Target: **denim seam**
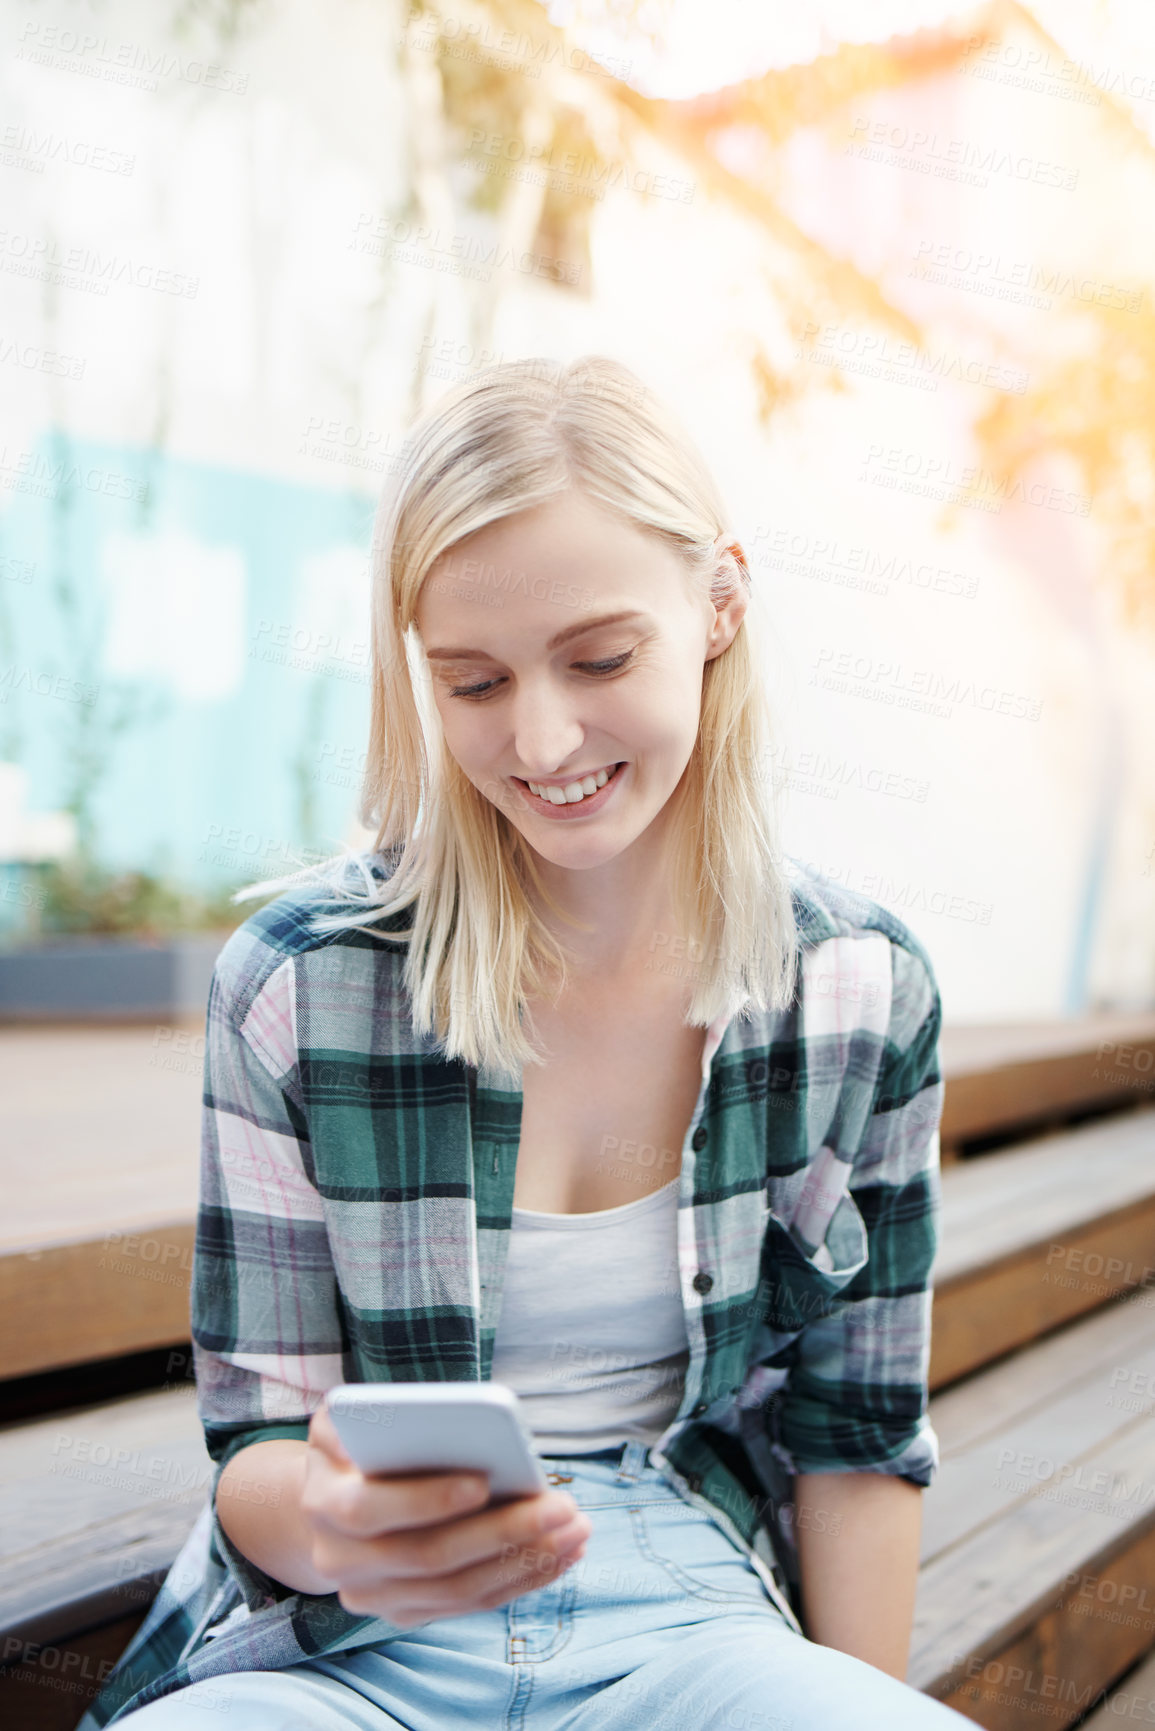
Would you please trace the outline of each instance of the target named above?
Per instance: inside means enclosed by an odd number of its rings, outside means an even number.
[[[635,1540],[644,1559],[661,1570],[685,1592],[708,1603],[736,1606],[755,1601],[752,1594],[747,1602],[747,1596],[708,1586],[674,1560],[666,1557],[656,1551],[641,1508],[631,1508],[630,1512]],[[752,1579],[757,1583],[760,1600],[770,1608],[772,1604],[756,1571],[749,1569]],[[734,1549],[735,1560],[741,1560],[744,1554]]]

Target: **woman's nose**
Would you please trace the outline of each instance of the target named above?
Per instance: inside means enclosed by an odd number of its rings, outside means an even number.
[[[515,751],[521,764],[528,772],[548,776],[554,775],[580,747],[584,732],[573,697],[553,689],[524,689],[515,696],[513,721]]]

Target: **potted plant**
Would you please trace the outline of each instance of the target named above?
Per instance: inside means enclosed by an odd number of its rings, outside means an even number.
[[[186,1019],[204,1012],[214,962],[228,936],[252,909],[230,905],[232,887],[208,893],[196,892],[144,871],[113,871],[81,856],[66,860],[4,861],[3,901],[10,917],[14,908],[23,918],[8,920],[5,947],[0,950],[0,1022]]]

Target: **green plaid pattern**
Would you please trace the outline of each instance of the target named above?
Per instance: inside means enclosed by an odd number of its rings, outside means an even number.
[[[802,948],[795,998],[786,1012],[745,1011],[708,1031],[700,1095],[685,1139],[677,1216],[689,1358],[681,1407],[651,1456],[682,1496],[707,1510],[744,1549],[788,1618],[799,1610],[791,1493],[794,1472],[876,1471],[930,1484],[938,1452],[927,1414],[931,1268],[937,1241],[940,999],[926,953],[904,925],[879,906],[793,865],[792,888]],[[200,1416],[217,1472],[241,1448],[268,1437],[303,1437],[327,1389],[345,1381],[486,1380],[490,1371],[510,1226],[521,1108],[520,1077],[447,1060],[431,1037],[416,1038],[401,980],[402,950],[355,931],[317,937],[307,927],[314,911],[331,911],[353,885],[351,876],[332,889],[301,887],[274,899],[233,932],[216,962],[207,1011],[201,1183],[191,1306]],[[201,1514],[143,1624],[78,1730],[92,1731],[188,1683],[247,1669],[274,1669],[389,1639],[395,1625],[345,1611],[337,1597],[293,1593],[258,1570],[229,1543],[210,1503]],[[393,855],[360,856],[377,881],[390,875]],[[405,931],[408,910],[382,925]]]

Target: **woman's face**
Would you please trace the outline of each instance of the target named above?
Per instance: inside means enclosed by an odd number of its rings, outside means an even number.
[[[632,844],[663,810],[686,768],[698,733],[704,663],[729,646],[746,609],[744,594],[717,610],[706,595],[692,600],[683,562],[656,537],[624,524],[576,490],[466,537],[434,563],[421,589],[416,620],[448,749],[475,787],[504,813],[539,855],[559,866],[582,870],[609,862]]]

